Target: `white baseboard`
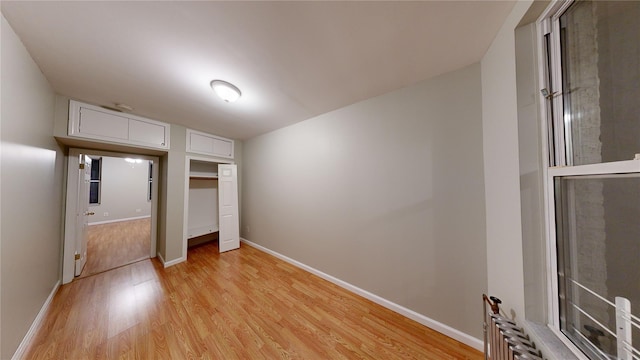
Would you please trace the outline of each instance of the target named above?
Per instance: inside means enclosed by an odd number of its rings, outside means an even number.
[[[158,251],[157,256],[163,265],[164,268],[166,268],[177,264],[182,262],[186,261],[186,257],[182,257],[166,262],[162,255]]]
[[[96,225],[106,224],[111,223],[121,222],[149,218],[152,216],[150,215],[146,215],[144,216],[133,217],[129,218],[117,219],[103,221],[93,222],[88,223],[89,226]]]
[[[57,292],[61,284],[59,279],[53,288],[53,289],[44,303],[36,317],[30,327],[11,359],[14,360],[19,360],[24,358],[25,352],[32,341],[35,335],[39,329],[53,298]]]
[[[241,241],[246,244],[276,257],[311,273],[335,284],[372,301],[384,307],[402,315],[430,328],[480,351],[484,351],[484,345],[483,341],[449,326],[418,313],[351,284],[288,257],[245,239],[241,237]]]

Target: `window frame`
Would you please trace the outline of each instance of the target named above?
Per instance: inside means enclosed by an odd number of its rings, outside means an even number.
[[[539,103],[541,134],[542,167],[545,233],[546,239],[547,325],[566,346],[581,360],[592,360],[560,330],[559,267],[557,244],[556,219],[556,203],[555,180],[560,177],[577,176],[592,176],[631,173],[640,174],[640,159],[637,154],[635,159],[574,166],[570,152],[567,148],[565,133],[570,130],[564,120],[564,99],[562,77],[563,72],[561,54],[560,36],[555,34],[560,34],[560,18],[567,9],[578,0],[565,1],[553,0],[536,22],[537,32],[538,64],[538,81],[541,86],[541,99]]]
[[[92,170],[96,161],[98,162],[98,179],[91,178],[89,181],[90,185],[89,186],[89,207],[93,207],[101,205],[101,196],[102,174],[102,163],[103,165],[102,157],[89,157],[91,164]],[[98,184],[97,191],[97,202],[91,202],[91,184],[96,183]]]
[[[153,161],[148,161],[148,173],[147,194],[147,201],[150,202],[152,201],[153,185]]]

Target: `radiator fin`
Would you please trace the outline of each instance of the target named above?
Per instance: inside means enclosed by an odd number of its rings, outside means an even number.
[[[523,330],[510,320],[500,315],[494,314],[486,314],[489,318],[488,327],[489,325],[489,359],[494,360],[515,360],[542,359],[541,354],[535,347]]]

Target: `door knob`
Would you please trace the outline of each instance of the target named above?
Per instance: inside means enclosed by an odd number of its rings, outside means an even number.
[[[87,212],[86,215],[95,215],[95,212]]]

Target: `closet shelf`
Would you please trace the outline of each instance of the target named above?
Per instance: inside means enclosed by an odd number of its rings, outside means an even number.
[[[207,176],[201,175],[190,175],[189,177],[190,179],[203,180],[209,180],[213,179],[217,180],[219,176],[215,175],[205,175]]]
[[[196,227],[188,229],[188,237],[189,239],[217,232],[219,231],[218,224],[213,224],[204,226],[198,227]]]

